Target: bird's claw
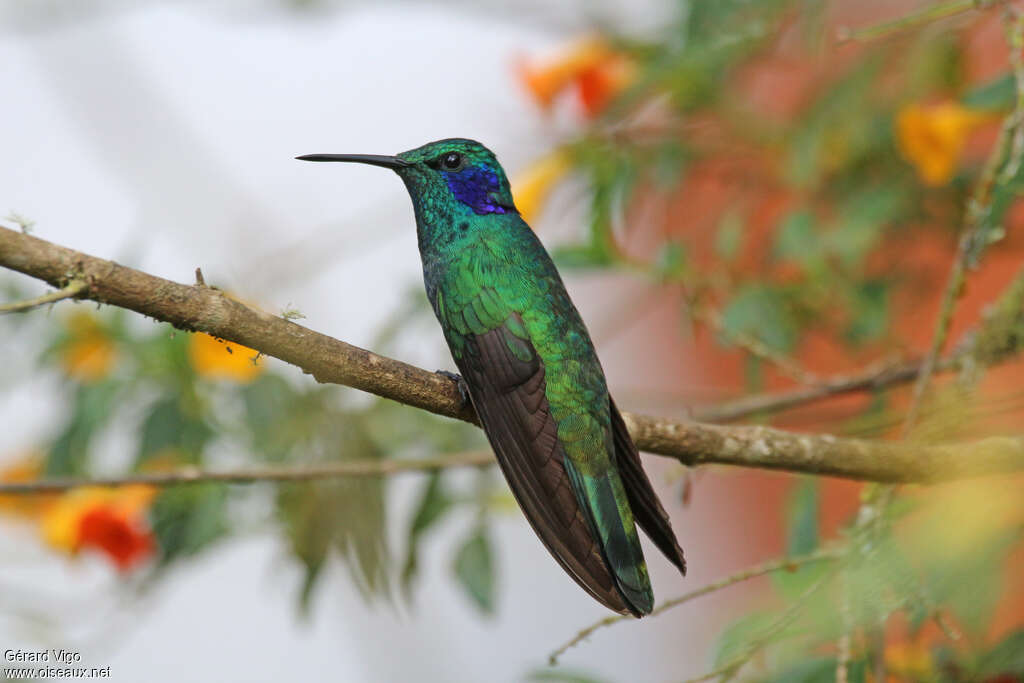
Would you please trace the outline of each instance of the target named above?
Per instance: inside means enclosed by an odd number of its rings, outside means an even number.
[[[468,384],[464,378],[459,374],[444,370],[437,370],[436,373],[449,379],[456,383],[461,400],[460,409],[464,408],[471,403]]]

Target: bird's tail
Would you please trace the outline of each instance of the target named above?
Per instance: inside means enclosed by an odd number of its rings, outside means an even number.
[[[614,468],[603,474],[593,475],[584,475],[567,457],[564,465],[576,497],[590,524],[592,535],[598,540],[606,563],[619,591],[631,613],[638,617],[649,614],[653,607],[653,594],[633,515],[623,483]]]

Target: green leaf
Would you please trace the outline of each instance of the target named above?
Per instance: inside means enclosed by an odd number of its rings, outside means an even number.
[[[164,489],[155,500],[150,510],[150,521],[161,551],[160,565],[166,565],[177,559],[195,555],[226,534],[228,530],[226,514],[227,492],[225,485],[213,483],[203,483]]]
[[[770,348],[780,352],[790,352],[794,346],[798,335],[798,328],[787,303],[780,291],[767,285],[757,284],[748,284],[741,288],[726,306],[722,315],[723,324],[727,333],[738,334],[746,334],[758,339]]]
[[[1007,72],[967,92],[961,99],[961,103],[968,108],[992,111],[1010,109],[1013,105],[1016,95],[1016,89],[1015,80],[1012,72]]]
[[[859,283],[852,289],[851,319],[844,333],[847,340],[852,344],[859,344],[881,338],[889,328],[889,302],[890,284],[882,280],[869,280]]]
[[[770,677],[759,679],[773,683],[831,683],[835,681],[837,663],[834,658],[824,658],[818,657],[799,660],[793,665]],[[849,683],[864,683],[866,670],[864,660],[858,660],[850,663],[847,671]]]
[[[183,462],[194,463],[199,461],[202,450],[214,433],[212,429],[202,418],[186,414],[182,409],[182,398],[176,394],[161,399],[154,403],[142,424],[140,442],[136,458],[136,468],[163,451],[174,450]]]
[[[50,448],[46,459],[45,470],[47,476],[78,476],[89,472],[88,461],[90,443],[96,433],[107,424],[115,412],[116,400],[122,387],[116,380],[107,379],[99,382],[76,386],[72,404],[72,415]]]
[[[713,668],[717,669],[745,653],[751,642],[763,634],[778,619],[778,615],[771,612],[761,611],[755,611],[741,617],[725,628],[717,641],[714,658]]]
[[[307,482],[279,487],[277,500],[278,514],[283,524],[293,552],[306,568],[307,574],[303,592],[308,600],[323,564],[332,552],[343,561],[357,587],[366,598],[387,594],[390,568],[386,537],[386,513],[383,480],[379,477],[360,477]],[[367,436],[360,415],[325,410],[310,418],[314,429],[301,450],[306,460],[321,462],[330,460],[380,458],[383,454]]]
[[[442,472],[434,471],[430,475],[425,483],[409,530],[407,546],[407,553],[401,576],[402,587],[408,597],[412,583],[418,572],[418,553],[421,540],[426,531],[439,522],[450,509],[454,502],[443,488]]]
[[[453,570],[458,581],[472,601],[481,612],[488,615],[493,614],[495,605],[495,578],[491,546],[486,529],[479,525],[470,536],[462,543],[455,556]]]
[[[896,186],[879,187],[873,186],[866,189],[852,193],[843,201],[836,227],[824,236],[824,240],[830,251],[836,255],[847,268],[859,268],[870,251],[879,243],[885,227],[901,212],[906,201],[903,188]]]
[[[293,553],[301,562],[305,570],[300,593],[299,606],[302,613],[308,613],[313,593],[328,555],[335,532],[335,520],[328,509],[320,509],[326,495],[330,495],[328,488],[334,482],[312,482],[299,484],[289,484],[279,487],[277,502],[279,516],[284,526]]]
[[[776,236],[773,252],[776,257],[782,260],[788,260],[803,264],[809,263],[812,259],[820,258],[820,243],[815,231],[813,214],[807,210],[801,209],[788,214],[783,220]]]
[[[602,268],[612,265],[613,261],[610,254],[607,250],[598,248],[590,244],[584,245],[567,245],[556,247],[550,251],[552,258],[559,267],[580,269],[587,268]]]
[[[786,508],[785,523],[787,531],[787,553],[791,556],[808,554],[818,548],[820,541],[819,519],[820,495],[820,484],[817,478],[801,478],[790,495]],[[782,570],[772,574],[773,582],[784,596],[795,600],[832,569],[828,562],[818,562],[798,567],[792,571]]]
[[[1020,675],[1024,674],[1024,630],[1018,630],[1010,634],[990,651],[980,656],[977,663],[977,674],[992,676],[1009,673]]]
[[[685,245],[675,241],[669,241],[664,244],[658,253],[655,270],[660,277],[666,280],[680,280],[688,273],[688,257]]]
[[[732,261],[739,252],[742,245],[744,226],[743,218],[737,211],[729,210],[723,216],[718,225],[715,237],[715,252],[722,259],[726,261]]]
[[[788,534],[787,551],[789,555],[801,555],[809,553],[816,549],[819,544],[819,509],[820,487],[818,479],[806,477],[801,479],[790,497],[787,507],[787,524]]]

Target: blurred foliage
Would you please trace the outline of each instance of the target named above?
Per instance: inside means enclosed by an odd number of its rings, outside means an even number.
[[[114,468],[126,474],[164,471],[183,467],[210,468],[243,461],[250,466],[427,456],[481,446],[480,431],[379,400],[356,406],[338,387],[318,385],[279,365],[269,365],[252,350],[204,335],[178,332],[165,325],[143,326],[119,309],[88,310],[76,305],[60,324],[42,328],[51,338],[40,353],[40,371],[59,376],[65,405],[43,456],[29,455],[0,474],[5,481],[26,480],[34,475],[92,477]],[[470,536],[453,550],[457,558],[454,574],[472,601],[488,612],[493,609],[495,574],[487,532],[488,510],[472,487],[465,493],[438,472],[422,481],[423,503],[415,513],[401,544],[404,563],[397,567],[388,530],[387,480],[379,477],[322,480],[273,485],[272,517],[286,539],[288,551],[303,568],[306,576],[298,591],[301,608],[309,607],[316,584],[332,561],[340,561],[364,596],[389,596],[397,579],[410,596],[418,572],[420,539],[442,520],[439,512],[463,503],[477,517]],[[159,577],[175,563],[205,553],[241,530],[233,509],[262,494],[210,482],[153,490],[142,506],[142,519],[125,516],[108,524],[107,533],[139,539],[134,554],[110,539],[91,544],[85,535],[88,519],[104,506],[122,507],[135,487],[103,489],[93,498],[69,506],[77,491],[53,497],[30,514],[48,533],[55,548],[72,554],[91,549],[108,556],[122,570]],[[130,435],[135,443],[116,459],[101,449],[111,432]],[[8,331],[18,326],[22,316],[7,316],[0,323]]]

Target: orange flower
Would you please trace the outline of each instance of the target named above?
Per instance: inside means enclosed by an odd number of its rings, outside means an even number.
[[[86,487],[70,491],[62,495],[47,509],[42,519],[43,538],[54,548],[74,555],[84,548],[92,548],[106,554],[121,571],[131,570],[151,555],[157,546],[145,515],[156,493],[153,487],[141,485],[132,485],[119,488]]]
[[[77,312],[69,318],[67,324],[69,339],[60,351],[62,365],[69,376],[84,382],[92,382],[106,377],[111,370],[116,359],[116,349],[113,341],[94,316],[85,312]]]
[[[581,73],[577,81],[580,99],[588,118],[593,118],[605,109],[609,103],[632,83],[635,77],[636,67],[632,60],[622,55],[612,55],[598,65]]]
[[[535,162],[524,171],[516,176],[511,183],[515,203],[521,215],[528,223],[537,217],[553,187],[568,171],[570,167],[568,156],[563,150],[557,150]]]
[[[50,495],[8,495],[0,497],[0,510],[24,518],[36,518],[41,515],[46,505],[53,501],[56,496]],[[31,453],[15,461],[0,472],[0,482],[15,483],[33,481],[39,479],[42,471],[42,457],[35,453]]]
[[[258,352],[247,347],[225,341],[204,333],[194,333],[189,340],[189,358],[194,368],[199,375],[209,378],[233,380],[240,383],[248,383],[262,372],[262,367],[257,360]]]
[[[600,113],[614,97],[633,81],[635,64],[626,56],[616,52],[602,36],[591,36],[578,41],[558,55],[541,64],[529,64],[523,63],[518,66],[519,78],[542,109],[549,109],[558,95],[572,85],[576,86],[586,115],[591,118]]]
[[[905,106],[897,113],[896,126],[897,145],[903,157],[916,168],[919,176],[925,184],[935,186],[946,184],[953,176],[968,134],[981,123],[988,119],[990,115],[969,110],[954,102],[946,102],[941,104],[926,106],[915,104]]]

